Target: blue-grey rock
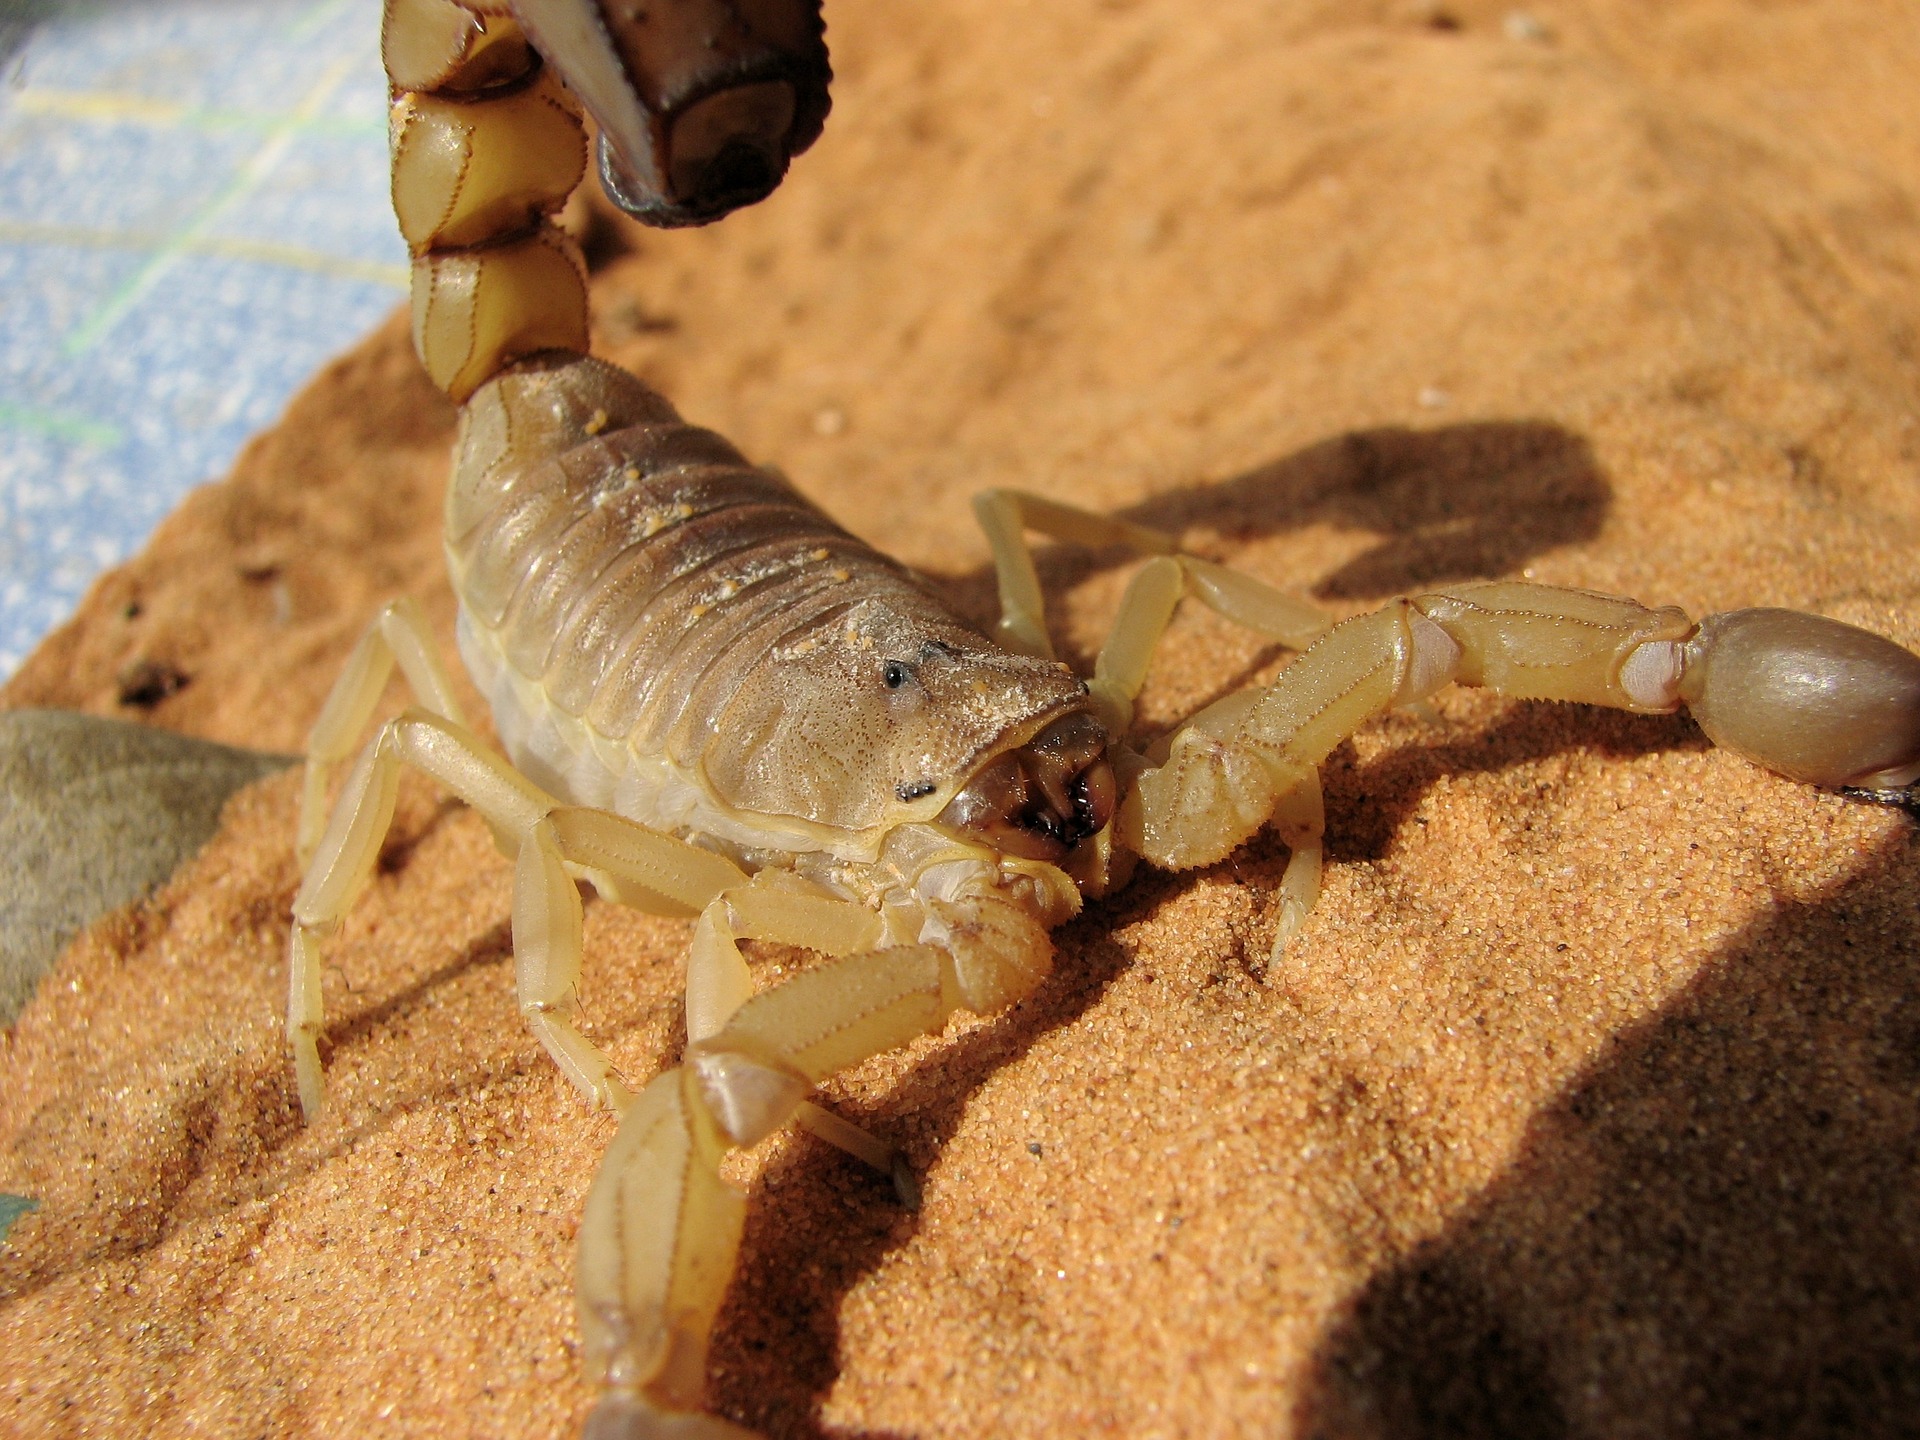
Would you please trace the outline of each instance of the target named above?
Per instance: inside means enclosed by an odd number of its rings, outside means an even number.
[[[294,757],[238,749],[143,726],[61,711],[26,710],[0,713],[0,1024],[11,1025],[67,942],[88,923],[156,888],[213,835],[224,801],[240,787],[294,763]]]

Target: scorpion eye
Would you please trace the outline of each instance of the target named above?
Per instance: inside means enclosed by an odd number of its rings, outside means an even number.
[[[889,690],[897,690],[905,684],[911,673],[905,663],[890,660],[886,662],[883,668],[883,680]]]

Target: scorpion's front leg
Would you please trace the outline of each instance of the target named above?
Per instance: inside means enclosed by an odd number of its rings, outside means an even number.
[[[1488,686],[1506,695],[1593,703],[1641,713],[1669,713],[1686,704],[1710,739],[1756,763],[1806,783],[1885,790],[1906,786],[1920,776],[1920,658],[1880,636],[1822,617],[1771,608],[1730,612],[1693,623],[1677,608],[1649,609],[1630,600],[1521,582],[1466,585],[1401,601],[1338,625],[1291,664],[1271,687],[1231,696],[1202,712],[1152,750],[1116,818],[1121,840],[1155,863],[1178,869],[1217,861],[1300,795],[1332,748],[1375,714],[1423,699],[1448,683]]]
[[[1171,535],[1014,490],[993,490],[976,497],[974,509],[994,555],[1002,613],[997,632],[1003,643],[1043,657],[1052,656],[1043,618],[1043,597],[1025,532],[1036,531],[1061,540],[1099,546],[1121,546],[1151,557],[1130,581],[1108,637],[1097,658],[1089,688],[1106,732],[1114,740],[1113,758],[1123,779],[1142,768],[1138,757],[1120,743],[1128,733],[1153,654],[1183,598],[1196,599],[1225,618],[1290,648],[1303,649],[1327,633],[1331,620],[1320,608],[1238,571],[1180,552]],[[1287,767],[1273,787],[1255,787],[1248,833],[1264,821],[1274,823],[1290,848],[1290,861],[1280,884],[1281,906],[1275,949],[1295,933],[1318,898],[1324,819],[1317,767],[1303,764]],[[1096,893],[1123,873],[1102,857],[1087,893]],[[1236,782],[1207,803],[1210,812],[1244,792]],[[1122,856],[1142,853],[1138,833],[1119,835]],[[1230,705],[1209,720],[1217,725],[1232,710]]]
[[[580,1231],[578,1300],[589,1369],[606,1388],[586,1433],[595,1440],[649,1437],[740,1437],[750,1432],[700,1413],[709,1333],[734,1267],[744,1217],[742,1200],[719,1176],[725,1151],[754,1144],[806,1110],[807,1097],[819,1081],[940,1027],[956,1007],[993,1011],[1030,992],[1049,970],[1051,951],[1044,927],[1017,905],[979,899],[934,906],[929,934],[946,934],[946,941],[844,955],[746,999],[709,1035],[691,1039],[683,1065],[654,1079],[630,1107],[591,1187]],[[775,934],[806,922],[808,899],[763,892],[738,909],[753,934]],[[850,913],[828,923],[860,923]]]

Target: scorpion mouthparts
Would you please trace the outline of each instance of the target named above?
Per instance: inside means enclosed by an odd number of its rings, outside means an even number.
[[[973,834],[1003,853],[1054,863],[1109,823],[1116,803],[1117,783],[1105,753],[1105,733],[1091,714],[1076,712],[1054,722],[1026,746],[1001,754],[979,771],[942,811],[938,822]]]

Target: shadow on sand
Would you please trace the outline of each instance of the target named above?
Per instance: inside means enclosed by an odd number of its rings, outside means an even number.
[[[1443,1233],[1373,1280],[1319,1349],[1296,1416],[1301,1435],[1436,1440],[1441,1437],[1910,1436],[1920,1432],[1920,908],[1920,846],[1910,830],[1862,864],[1853,880],[1816,903],[1783,907],[1742,935],[1656,1018],[1618,1036],[1610,1054],[1533,1121],[1515,1164]]]
[[[1375,535],[1375,543],[1311,585],[1309,593],[1325,601],[1367,602],[1450,582],[1511,574],[1551,548],[1592,539],[1601,532],[1613,495],[1585,439],[1555,424],[1532,421],[1487,421],[1421,431],[1395,427],[1344,434],[1225,480],[1175,487],[1116,514],[1171,533],[1210,532],[1231,546],[1316,525]],[[1044,588],[1055,595],[1099,570],[1135,562],[1125,551],[1048,545],[1035,557]],[[997,604],[993,571],[983,568],[964,575],[933,577],[936,587],[976,622],[991,623]],[[1286,577],[1267,577],[1287,588]]]

